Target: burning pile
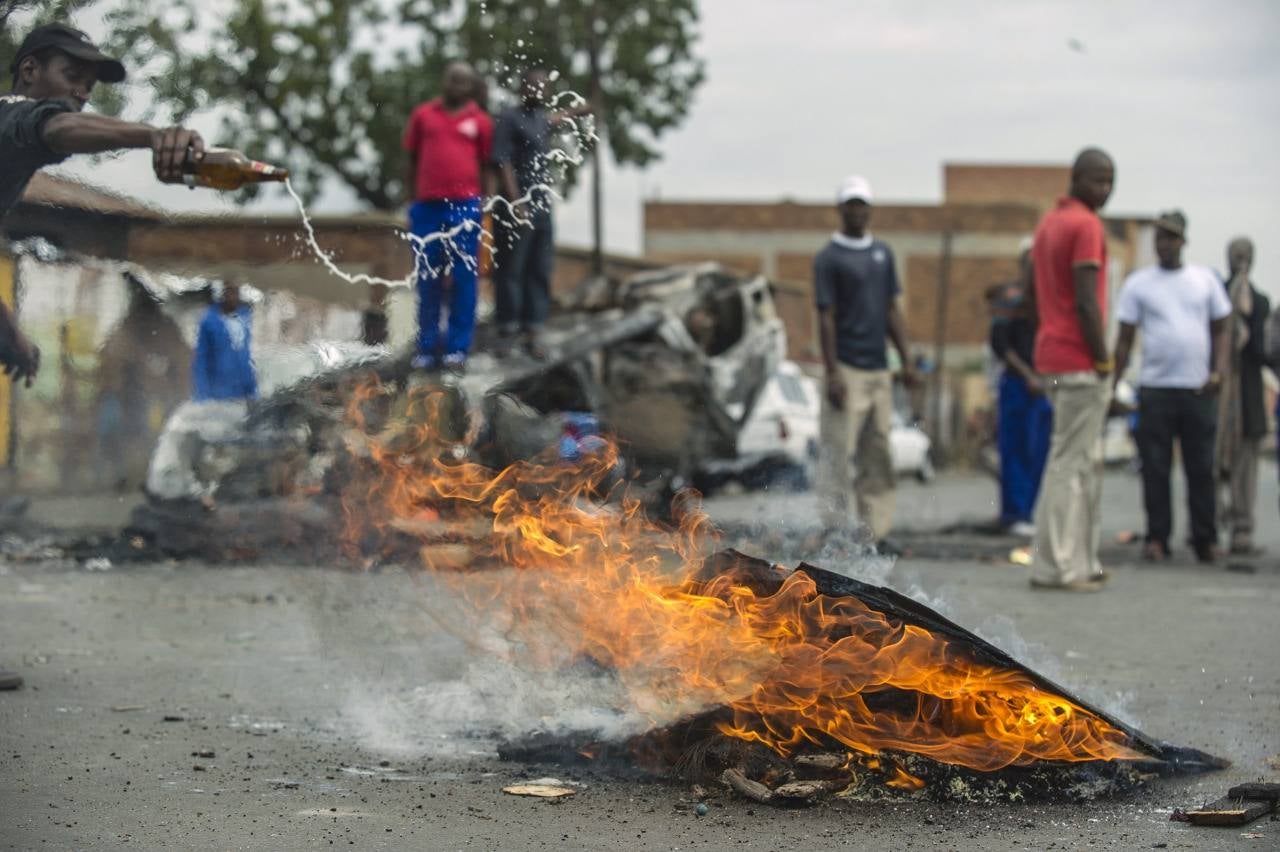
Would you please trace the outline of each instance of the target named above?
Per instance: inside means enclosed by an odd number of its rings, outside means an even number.
[[[416,548],[424,569],[443,570],[478,611],[499,620],[521,663],[553,668],[586,659],[615,675],[630,703],[651,721],[651,730],[626,744],[628,759],[698,778],[717,777],[756,799],[802,798],[873,780],[904,789],[1000,773],[1032,792],[1048,767],[1078,781],[1080,767],[1106,775],[1201,771],[1226,765],[1214,757],[1156,742],[1025,668],[991,645],[909,598],[806,565],[791,571],[732,551],[713,553],[716,535],[693,505],[677,506],[675,528],[651,523],[618,482],[616,448],[607,442],[572,465],[555,459],[519,462],[497,471],[468,460],[459,448],[472,445],[467,418],[440,389],[423,388],[405,397],[371,382],[352,398],[343,506],[348,547],[363,554]],[[583,738],[558,743],[568,753],[599,753]],[[515,748],[512,756],[537,757],[547,751]],[[507,565],[515,571],[476,571]]]

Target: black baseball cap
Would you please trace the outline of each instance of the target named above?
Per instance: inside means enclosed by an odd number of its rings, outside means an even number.
[[[18,66],[25,57],[47,48],[55,48],[73,57],[96,65],[98,80],[107,83],[117,83],[123,81],[126,75],[125,68],[121,62],[102,53],[85,32],[61,23],[49,23],[33,29],[23,41],[9,70],[16,75]]]

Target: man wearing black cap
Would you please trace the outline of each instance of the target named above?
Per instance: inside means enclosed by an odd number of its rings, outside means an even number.
[[[24,39],[10,68],[14,80],[11,94],[0,96],[0,205],[1,220],[20,199],[30,179],[38,169],[61,162],[72,155],[136,148],[151,148],[155,173],[161,182],[180,183],[189,149],[195,160],[203,156],[204,144],[198,133],[182,127],[159,128],[82,111],[97,81],[116,84],[126,77],[122,63],[103,54],[83,32],[58,22],[37,27]],[[8,307],[0,303],[0,362],[6,374],[30,384],[39,367],[39,350],[22,335]]]
[[[1182,263],[1181,254],[1186,241],[1186,217],[1179,211],[1168,211],[1156,218],[1155,245],[1159,265],[1136,270],[1122,285],[1117,312],[1120,328],[1115,354],[1115,378],[1123,377],[1138,330],[1142,335],[1137,441],[1140,454],[1147,529],[1143,557],[1151,562],[1168,558],[1172,521],[1170,483],[1174,440],[1180,444],[1186,478],[1191,530],[1189,538],[1199,561],[1212,562],[1217,558],[1214,459],[1216,424],[1216,398],[1228,353],[1224,337],[1232,306],[1217,276],[1208,268]]]
[[[182,127],[158,128],[82,111],[97,81],[112,83],[123,81],[126,71],[120,62],[103,54],[85,33],[63,24],[53,23],[37,27],[23,41],[10,68],[14,80],[11,94],[0,96],[0,221],[19,200],[36,170],[61,162],[71,155],[137,148],[151,148],[156,177],[164,182],[180,183],[188,154],[197,160],[203,156],[204,144],[199,134]],[[39,368],[39,350],[19,329],[9,306],[0,301],[0,367],[16,381],[24,380],[29,387]],[[0,670],[0,690],[17,688],[23,681],[16,673]]]

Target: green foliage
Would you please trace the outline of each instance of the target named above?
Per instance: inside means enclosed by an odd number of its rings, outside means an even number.
[[[402,196],[401,134],[411,109],[437,94],[446,63],[465,58],[502,86],[511,86],[522,68],[535,64],[561,72],[558,87],[590,92],[587,56],[592,14],[596,15],[604,112],[610,146],[618,162],[642,165],[657,158],[657,137],[684,119],[704,70],[693,52],[696,0],[599,0],[593,13],[589,0],[308,0],[170,0],[161,7],[153,0],[115,0],[107,21],[112,31],[112,45],[132,59],[131,73],[154,90],[153,120],[181,121],[198,111],[214,110],[222,122],[216,141],[291,167],[303,198],[314,199],[325,177],[337,177],[373,208],[393,209]]]
[[[12,84],[9,69],[20,43],[29,31],[38,25],[57,21],[76,26],[76,14],[84,9],[95,4],[98,0],[0,0],[0,70]],[[94,108],[107,114],[118,115],[124,105],[125,93],[119,86],[101,85],[95,88],[92,97]]]

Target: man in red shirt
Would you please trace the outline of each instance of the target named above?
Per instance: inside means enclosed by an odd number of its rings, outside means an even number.
[[[477,294],[479,236],[481,232],[482,203],[493,134],[492,120],[473,100],[476,76],[468,64],[456,61],[446,68],[441,97],[418,106],[411,115],[402,142],[409,159],[404,190],[413,200],[409,210],[410,231],[418,238],[415,248],[418,273],[419,313],[418,350],[413,366],[420,369],[433,369],[443,363],[449,370],[462,371],[471,345]],[[441,304],[446,274],[451,280],[448,326],[443,345],[439,342]]]
[[[1102,471],[1102,434],[1109,403],[1113,365],[1105,340],[1107,250],[1103,225],[1096,211],[1107,202],[1114,184],[1115,168],[1110,156],[1095,147],[1082,151],[1073,164],[1070,193],[1042,218],[1033,241],[1034,294],[1039,324],[1035,347],[1035,370],[1042,375],[1054,413],[1050,453],[1036,510],[1031,587],[1077,591],[1099,591],[1108,579],[1098,560]]]

